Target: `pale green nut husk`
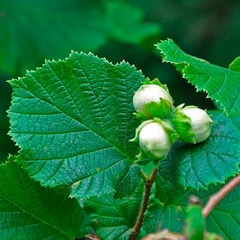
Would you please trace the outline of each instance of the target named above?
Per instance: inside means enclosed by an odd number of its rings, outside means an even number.
[[[169,128],[165,126],[160,122],[151,122],[147,124],[146,124],[141,130],[139,134],[139,143],[140,147],[145,154],[149,157],[153,159],[161,160],[165,158],[167,155],[172,145],[175,140],[173,132],[175,133],[174,131]]]
[[[178,110],[175,114],[173,118],[173,123],[175,128],[179,135],[179,139],[183,141],[184,142],[193,143],[197,143],[205,141],[210,135],[213,122],[211,118],[209,116],[205,111],[194,106],[188,106],[186,107]]]
[[[170,104],[172,107],[172,99],[169,93],[162,87],[158,85],[154,84],[145,84],[147,85],[142,85],[135,93],[133,99],[133,104],[134,108],[136,111],[140,111],[146,115],[147,117],[148,113],[146,109],[146,104],[148,104],[152,102],[159,103],[161,102],[161,99],[163,99],[167,100]]]

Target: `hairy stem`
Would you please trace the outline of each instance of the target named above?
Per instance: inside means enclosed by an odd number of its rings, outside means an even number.
[[[144,214],[148,206],[148,205],[150,194],[151,189],[155,178],[157,174],[157,170],[158,169],[154,168],[150,176],[149,180],[145,182],[145,190],[144,194],[141,208],[136,222],[131,232],[131,234],[129,238],[129,240],[135,240],[137,237],[139,233],[143,222],[144,216]]]
[[[238,175],[229,182],[223,187],[215,194],[211,196],[205,206],[202,211],[202,215],[206,218],[208,215],[219,202],[232,190],[239,185],[240,185],[240,175]]]

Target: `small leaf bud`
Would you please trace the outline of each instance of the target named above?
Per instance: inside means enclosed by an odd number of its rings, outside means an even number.
[[[209,116],[205,111],[194,106],[188,106],[183,108],[179,108],[174,114],[173,119],[173,124],[179,136],[179,139],[184,142],[191,143],[198,143],[203,141],[207,139],[210,135],[211,129],[213,122],[211,118]]]

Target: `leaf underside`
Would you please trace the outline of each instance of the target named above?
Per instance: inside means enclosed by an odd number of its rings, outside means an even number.
[[[58,186],[71,186],[71,196],[84,198],[114,191],[115,187],[121,190],[120,186],[127,175],[133,175],[136,179],[132,185],[124,189],[125,194],[131,193],[138,183],[140,177],[138,168],[132,164],[137,150],[137,144],[128,142],[134,134],[137,122],[133,115],[132,96],[144,79],[142,73],[125,62],[114,65],[91,54],[73,52],[68,59],[56,61],[48,61],[40,68],[35,71],[27,72],[24,77],[10,81],[13,91],[12,104],[9,110],[9,115],[11,124],[10,133],[13,139],[21,148],[17,161],[28,171],[30,176],[41,183],[41,185],[53,187]],[[124,195],[119,192],[119,196]]]

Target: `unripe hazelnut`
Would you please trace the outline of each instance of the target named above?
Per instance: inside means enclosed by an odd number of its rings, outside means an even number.
[[[209,116],[205,111],[194,106],[188,106],[181,109],[178,109],[175,113],[173,119],[173,124],[179,136],[179,139],[184,142],[193,143],[198,143],[203,141],[207,139],[210,135],[213,122],[211,118]]]
[[[153,84],[145,84],[147,85],[142,85],[135,93],[133,99],[133,104],[134,108],[138,113],[139,111],[142,113],[148,118],[155,117],[159,117],[157,113],[157,116],[152,116],[155,114],[151,112],[157,112],[156,109],[159,109],[159,113],[161,110],[166,111],[165,106],[167,102],[167,108],[171,108],[172,106],[172,99],[165,85],[159,86],[161,85]],[[156,107],[158,106],[156,105],[161,103],[161,101],[165,101],[166,103],[165,103],[164,107]],[[152,108],[151,110],[151,104],[155,104]]]
[[[156,121],[158,122],[151,122],[147,124],[140,130],[139,137],[139,144],[142,151],[149,157],[153,159],[161,160],[165,158],[167,155],[172,145],[176,138],[175,137],[175,131],[165,124],[164,124],[160,121]]]

